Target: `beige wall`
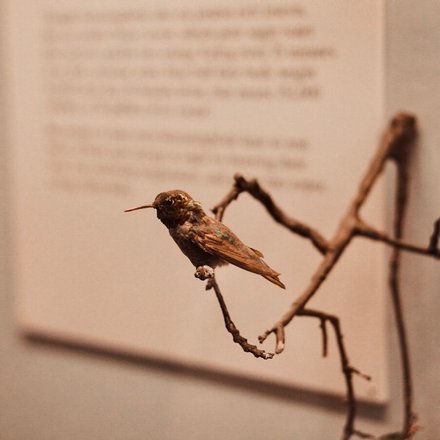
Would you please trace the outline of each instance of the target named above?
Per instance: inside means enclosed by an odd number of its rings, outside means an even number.
[[[338,438],[344,415],[337,402],[318,396],[275,392],[246,384],[226,383],[219,377],[198,377],[197,373],[181,371],[163,366],[132,363],[65,349],[27,342],[16,334],[13,321],[14,286],[11,281],[8,254],[7,165],[7,109],[0,106],[0,144],[6,148],[0,148],[0,438],[6,440],[41,440],[90,439],[94,440],[167,439],[325,439]],[[417,2],[417,8],[411,0],[387,1],[387,108],[390,114],[403,108],[419,115],[423,135],[415,158],[408,231],[410,239],[426,243],[434,219],[440,215],[440,128],[438,123],[440,87],[440,5],[434,0]],[[417,405],[424,428],[418,439],[439,439],[440,389],[438,374],[440,355],[437,339],[440,332],[440,267],[438,262],[415,256],[407,256],[405,260],[404,290],[414,367]],[[365,408],[358,427],[379,433],[397,429],[400,421],[398,352],[392,347],[390,355],[393,377],[391,406],[384,410]],[[390,318],[390,343],[395,346],[395,337]]]

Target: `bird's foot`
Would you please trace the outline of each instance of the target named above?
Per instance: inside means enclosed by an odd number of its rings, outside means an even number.
[[[194,275],[197,278],[201,280],[208,280],[213,278],[214,276],[214,269],[209,266],[206,265],[202,266],[198,266]]]

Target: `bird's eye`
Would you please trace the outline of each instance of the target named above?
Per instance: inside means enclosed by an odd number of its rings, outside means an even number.
[[[174,200],[170,198],[171,199],[166,199],[165,202],[166,205],[169,206],[173,205],[174,201]]]

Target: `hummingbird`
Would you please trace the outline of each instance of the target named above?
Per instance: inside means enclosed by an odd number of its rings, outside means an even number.
[[[201,204],[184,191],[180,190],[170,190],[157,195],[153,203],[124,210],[128,212],[149,208],[155,209],[159,220],[167,227],[169,233],[181,250],[197,269],[208,267],[212,271],[211,277],[215,268],[230,263],[243,269],[260,275],[285,290],[285,286],[279,279],[280,274],[267,265],[263,259],[263,254],[259,251],[246,245],[226,226],[221,222],[207,215],[202,208]],[[199,276],[197,270],[195,276]]]

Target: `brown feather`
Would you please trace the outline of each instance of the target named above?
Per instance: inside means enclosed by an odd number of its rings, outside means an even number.
[[[258,250],[254,248],[250,247],[250,249],[252,249],[259,257],[264,258],[264,257],[263,253]]]
[[[219,235],[209,232],[203,234],[203,238],[198,234],[190,234],[193,241],[206,252],[215,255],[228,262],[241,268],[260,275],[280,287],[285,288],[285,285],[277,277],[281,274],[275,271],[266,264],[262,258],[262,253],[251,248],[245,245],[231,230],[221,223],[217,222],[221,232]]]

